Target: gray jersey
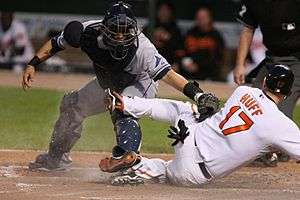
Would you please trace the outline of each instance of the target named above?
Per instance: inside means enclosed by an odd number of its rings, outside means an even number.
[[[160,55],[155,47],[143,33],[140,34],[134,48],[130,50],[126,58],[119,60],[114,59],[110,54],[108,47],[103,43],[103,36],[99,27],[101,20],[92,20],[83,23],[84,29],[83,34],[89,35],[88,40],[90,41],[81,41],[81,48],[90,58],[94,62],[95,71],[101,87],[105,88],[109,87],[121,92],[125,88],[142,80],[150,79],[154,82],[160,79],[171,69],[170,65],[165,58]],[[63,33],[57,38],[57,44],[64,49],[71,47],[67,43]]]

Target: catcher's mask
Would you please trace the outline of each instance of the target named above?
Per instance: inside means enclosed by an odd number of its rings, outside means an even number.
[[[137,21],[129,5],[124,3],[120,1],[108,9],[106,13],[103,21],[101,26],[103,34],[103,41],[109,48],[111,55],[114,59],[120,60],[125,58],[127,54],[129,49],[136,41],[136,45],[138,45],[138,32]]]

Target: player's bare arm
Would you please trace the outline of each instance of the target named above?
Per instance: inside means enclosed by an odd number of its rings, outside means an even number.
[[[255,29],[245,26],[242,31],[240,37],[239,45],[237,53],[236,66],[234,70],[234,81],[239,85],[245,83],[245,64],[246,58],[250,48],[254,33]]]
[[[212,94],[210,93],[204,93],[204,91],[198,87],[200,86],[195,82],[188,82],[185,78],[178,74],[173,70],[170,70],[163,78],[162,80],[171,86],[182,92],[188,97],[193,100],[197,103],[199,113],[203,115],[202,116],[206,118],[210,116],[219,110],[219,99]]]
[[[188,82],[185,78],[177,73],[173,70],[171,69],[163,78],[162,80],[169,85],[175,88],[181,92],[183,92],[184,87]]]
[[[22,86],[24,90],[29,89],[32,85],[33,80],[34,82],[35,70],[36,66],[49,58],[54,54],[53,48],[51,40],[49,40],[40,48],[34,57],[28,64],[25,69],[23,75]]]

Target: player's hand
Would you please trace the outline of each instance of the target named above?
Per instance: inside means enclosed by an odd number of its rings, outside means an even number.
[[[175,140],[172,144],[172,146],[174,146],[178,144],[180,141],[183,145],[184,144],[184,140],[185,140],[187,136],[189,136],[188,128],[186,126],[184,121],[183,120],[179,120],[178,123],[178,130],[176,127],[172,126],[171,125],[169,131],[168,129],[169,134],[168,137],[172,139],[176,139]]]
[[[206,118],[211,116],[217,112],[219,111],[220,105],[220,101],[214,94],[210,93],[203,93],[198,99],[197,105],[198,107],[198,111],[202,120],[206,119]]]
[[[32,86],[32,82],[34,81],[35,72],[35,68],[33,66],[29,65],[25,68],[25,69],[23,73],[22,80],[22,86],[24,90],[28,89]]]
[[[123,97],[121,95],[114,91],[109,90],[111,89],[107,89],[105,90],[106,96],[104,102],[105,106],[108,111],[113,112],[114,110],[118,110],[122,112],[123,112],[124,108]]]
[[[245,75],[246,71],[245,66],[241,65],[237,65],[234,70],[233,72],[234,80],[236,84],[241,85],[245,83]]]

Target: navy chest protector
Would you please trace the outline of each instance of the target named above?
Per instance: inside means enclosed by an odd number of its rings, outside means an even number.
[[[131,74],[123,70],[130,64],[130,63],[134,57],[137,49],[135,45],[131,46],[127,55],[124,59],[120,60],[114,59],[111,55],[109,49],[103,49],[98,47],[98,43],[97,39],[100,34],[98,30],[91,27],[87,27],[81,35],[80,44],[82,51],[84,51],[93,62],[96,75],[100,84],[104,89],[109,88],[121,92],[125,88],[133,84],[136,78],[136,75]]]

